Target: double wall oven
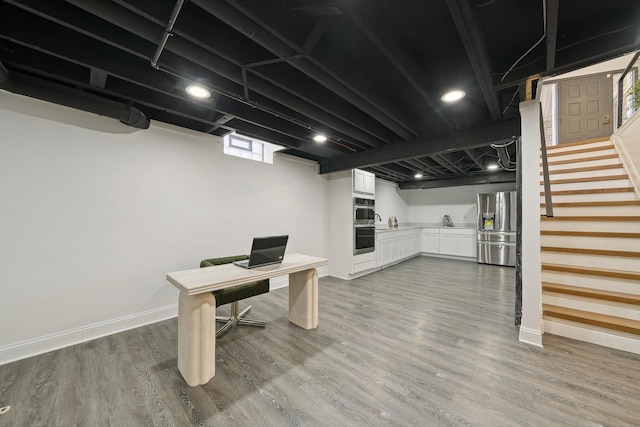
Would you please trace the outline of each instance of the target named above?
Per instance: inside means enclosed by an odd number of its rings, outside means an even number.
[[[362,198],[354,198],[353,202],[354,206],[354,255],[371,252],[375,251],[375,200]]]

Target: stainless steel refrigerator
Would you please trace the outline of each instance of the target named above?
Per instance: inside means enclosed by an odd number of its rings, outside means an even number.
[[[515,266],[516,258],[516,225],[517,217],[516,213],[517,199],[516,191],[510,192],[501,192],[477,194],[477,261],[481,263],[510,266]]]

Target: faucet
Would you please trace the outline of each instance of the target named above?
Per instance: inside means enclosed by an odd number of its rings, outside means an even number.
[[[381,222],[382,220],[379,214],[375,213],[375,217]]]

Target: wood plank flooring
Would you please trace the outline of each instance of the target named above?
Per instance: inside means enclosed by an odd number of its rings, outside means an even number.
[[[0,426],[288,426],[403,426],[476,425],[480,426],[603,425],[640,425],[640,356],[550,335],[544,337],[545,349],[518,343],[518,330],[513,325],[514,269],[439,258],[420,257],[350,282],[328,277],[320,279],[319,305],[320,323],[317,330],[306,331],[287,322],[288,292],[283,288],[251,299],[253,317],[268,320],[267,328],[236,327],[217,341],[216,377],[205,386],[188,388],[177,370],[177,319],[172,319],[13,363],[0,366],[0,406],[11,405],[12,409],[0,417]]]

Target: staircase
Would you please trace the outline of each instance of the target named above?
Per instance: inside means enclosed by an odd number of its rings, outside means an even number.
[[[554,214],[553,218],[541,216],[542,301],[544,332],[589,342],[640,354],[640,201],[613,145],[608,139],[599,139],[548,147],[548,158]],[[544,189],[541,177],[541,214],[544,214]]]

